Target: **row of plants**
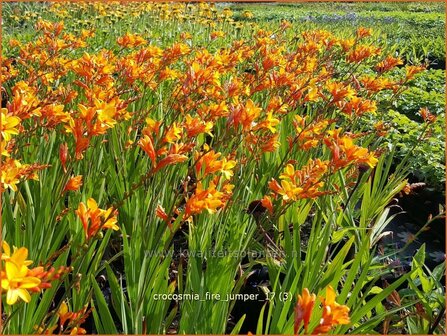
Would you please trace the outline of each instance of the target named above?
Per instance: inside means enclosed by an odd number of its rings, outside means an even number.
[[[208,4],[88,3],[44,4],[5,4],[7,14],[33,7],[45,19],[31,16],[27,24],[7,20],[2,59],[1,159],[2,225],[2,334],[158,333],[218,334],[248,331],[267,334],[340,333],[444,333],[445,292],[441,282],[445,269],[444,263],[431,270],[426,267],[424,245],[413,258],[411,271],[397,275],[398,266],[391,262],[394,252],[384,252],[379,244],[389,220],[390,202],[399,193],[409,192],[410,156],[437,131],[439,116],[420,105],[421,122],[412,149],[396,161],[401,146],[384,118],[389,114],[383,103],[401,96],[426,69],[425,65],[406,65],[384,45],[378,46],[371,29],[360,27],[343,36],[321,29],[300,32],[288,21],[277,22],[275,30],[264,29],[260,23],[234,21],[231,10]],[[256,287],[261,295],[254,301],[261,306],[255,326],[245,323],[254,312],[248,309],[237,319],[235,313],[238,302],[230,295],[243,294],[253,274],[265,269],[269,281]],[[95,22],[95,29],[85,29],[84,20]],[[442,208],[427,223],[444,215]]]
[[[404,60],[411,62],[418,62],[427,58],[436,68],[445,69],[445,63],[445,3],[389,3],[307,3],[285,4],[259,4],[255,6],[244,4],[232,4],[230,8],[235,12],[235,16],[240,20],[248,20],[243,15],[244,11],[249,10],[254,13],[254,18],[249,20],[268,21],[286,19],[294,23],[296,27],[303,30],[317,28],[334,30],[345,32],[356,26],[362,26],[372,28],[378,31],[378,36],[387,40],[387,44],[391,45],[395,44]]]
[[[233,4],[225,9],[233,13],[222,17],[237,26],[242,22],[247,22],[254,25],[279,21],[285,19],[294,23],[294,28],[302,31],[310,29],[324,29],[335,30],[340,33],[348,33],[356,26],[362,26],[372,28],[380,27],[377,31],[377,36],[381,39],[386,39],[388,45],[395,45],[400,55],[405,61],[416,62],[427,60],[436,68],[445,69],[444,33],[445,25],[445,4],[436,2],[418,5],[394,3],[377,4],[373,3],[356,4],[342,3],[310,3],[257,5]],[[9,26],[32,31],[32,21],[39,16],[45,17],[52,14],[42,10],[42,6],[31,4],[17,7],[7,7],[4,12],[3,19]],[[92,16],[95,12],[81,12],[68,9],[57,13],[58,17],[63,18],[70,14],[71,21],[69,26],[91,26],[104,19],[97,15]],[[115,22],[122,21],[126,24],[131,24],[132,18],[125,15],[126,9],[117,13],[113,10],[104,17]],[[180,14],[180,19],[188,18],[187,4],[179,4],[173,13],[165,13],[169,16]],[[216,24],[215,20],[209,20],[208,24]],[[138,22],[134,30],[140,32],[138,28]],[[206,15],[200,18],[207,21]]]

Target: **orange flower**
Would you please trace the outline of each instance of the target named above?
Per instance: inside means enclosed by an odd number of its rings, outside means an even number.
[[[167,222],[169,218],[164,209],[161,205],[157,205],[156,212],[156,216]]]
[[[280,120],[274,117],[272,112],[268,112],[266,118],[262,121],[257,124],[254,128],[254,130],[262,129],[266,129],[270,130],[271,133],[276,133],[277,129],[276,131],[275,125],[276,127],[280,122]]]
[[[159,133],[161,122],[148,117],[145,121],[146,121],[146,126],[142,131],[143,134],[146,135],[151,136],[153,132],[154,133],[158,135]]]
[[[190,33],[186,32],[182,32],[180,35],[180,39],[184,40],[191,39],[192,39],[192,35]]]
[[[244,131],[250,130],[253,126],[254,121],[258,118],[262,109],[256,106],[254,102],[250,98],[244,106],[240,106],[235,110],[230,118],[232,124],[236,127],[242,125]]]
[[[172,47],[165,49],[163,53],[163,57],[167,60],[180,57],[181,56],[186,55],[190,52],[191,48],[186,44],[182,43],[177,43],[172,46]]]
[[[149,157],[151,160],[154,167],[156,164],[156,154],[152,140],[148,135],[144,135],[138,142],[138,144],[144,151]]]
[[[312,121],[309,124],[307,118],[296,115],[293,122],[297,136],[295,138],[291,138],[290,143],[291,145],[296,142],[301,149],[307,149],[312,147],[316,147],[324,136],[327,128],[329,124],[334,122],[334,120],[323,119],[321,120],[317,119]]]
[[[165,67],[165,69],[161,70],[159,74],[159,79],[160,81],[167,80],[174,80],[180,77],[181,73],[179,71]]]
[[[202,133],[206,133],[212,136],[211,131],[213,124],[212,122],[206,122],[197,117],[195,118],[191,117],[188,113],[185,117],[185,121],[184,126],[186,130],[187,134],[188,137],[191,138],[196,136]]]
[[[339,131],[329,131],[328,133],[329,137],[325,139],[325,143],[330,149],[332,153],[332,163],[336,169],[340,169],[347,166],[351,164],[357,164],[355,165],[365,164],[372,168],[377,164],[378,160],[375,156],[375,152],[369,152],[367,148],[362,147],[354,145],[352,138],[348,136],[339,137]]]
[[[64,302],[62,302],[62,303],[57,313],[57,314],[59,318],[59,322],[61,329],[65,325],[66,321],[72,319],[74,315],[74,313],[69,311],[68,305]]]
[[[346,86],[342,83],[332,82],[330,82],[326,84],[327,88],[332,97],[332,101],[330,102],[334,103],[338,102],[346,98],[352,99],[353,98],[355,94],[355,90],[350,87],[351,86]]]
[[[370,45],[359,45],[347,55],[347,60],[352,63],[358,63],[372,56],[379,54],[380,50],[380,49]]]
[[[74,335],[86,334],[86,329],[79,327],[82,323],[84,323],[91,311],[91,309],[87,309],[87,307],[85,307],[80,310],[76,312],[71,312],[66,302],[62,302],[59,309],[57,313],[58,321],[58,325],[57,324],[53,326],[46,328],[45,335],[52,335],[58,326],[59,325],[60,331],[59,333]],[[39,334],[42,334],[43,330],[43,327],[38,328],[37,325],[35,328]]]
[[[42,30],[46,34],[50,34],[56,36],[60,34],[64,28],[64,23],[63,21],[57,22],[51,22],[40,19],[39,19],[36,25],[37,30]]]
[[[375,113],[377,109],[376,102],[370,100],[357,97],[352,97],[352,99],[348,102],[342,105],[342,112],[347,114],[350,116],[355,115],[360,116],[366,113]]]
[[[51,104],[43,107],[41,109],[42,118],[47,118],[47,122],[46,126],[49,127],[53,127],[61,123],[67,123],[69,122],[71,117],[69,113],[63,111],[64,109],[64,105],[60,104]]]
[[[75,120],[74,125],[72,120],[70,120],[69,131],[75,133],[75,135],[80,131],[75,128],[80,128],[84,129],[84,123],[85,125],[87,135],[91,137],[97,135],[105,134],[108,129],[114,127],[117,123],[117,121],[122,119],[126,120],[130,118],[130,114],[126,110],[122,108],[122,102],[117,96],[115,98],[109,101],[93,98],[93,104],[88,106],[82,104],[78,104],[78,107],[80,114],[79,118]]]
[[[168,129],[163,140],[165,142],[169,143],[173,143],[181,139],[183,130],[182,128],[178,126],[176,122],[174,122]]]
[[[227,116],[229,114],[229,110],[227,105],[225,101],[221,101],[219,104],[215,103],[209,105],[209,106],[205,105],[201,105],[198,109],[197,112],[202,118],[209,118],[213,120],[218,118]]]
[[[70,335],[80,335],[80,334],[84,335],[88,332],[83,328],[79,327],[74,327],[70,333]]]
[[[29,85],[23,81],[18,81],[15,85],[12,90],[13,96],[12,101],[8,102],[8,112],[16,118],[19,118],[20,120],[24,120],[33,116],[41,116],[40,110],[42,109],[39,106],[41,102],[37,95],[38,91],[36,87]],[[8,120],[4,121],[2,117],[2,123],[5,122],[5,125],[10,125],[16,122],[12,120]],[[2,116],[6,111],[2,109]],[[5,137],[8,135],[1,134]]]
[[[90,81],[95,77],[102,80],[104,84],[104,80],[113,80],[110,76],[114,69],[114,65],[112,63],[113,55],[108,51],[104,51],[97,55],[91,55],[85,52],[82,57],[70,63],[70,68],[76,73],[80,76]],[[77,84],[79,83],[82,87],[82,82],[78,80]]]
[[[194,158],[197,161],[194,167],[197,176],[201,176],[205,177],[207,175],[217,171],[221,168],[221,163],[218,159],[222,153],[217,153],[216,154],[214,150],[210,150],[206,144],[204,147],[204,151],[209,151],[204,154],[195,151]]]
[[[32,291],[38,293],[42,289],[51,288],[51,282],[60,279],[62,275],[63,275],[72,271],[72,267],[60,266],[57,270],[53,267],[49,267],[48,270],[41,266],[39,266],[29,270],[28,275],[38,278],[42,282],[34,288],[30,289]]]
[[[350,324],[349,309],[347,306],[338,304],[335,300],[335,291],[330,285],[326,289],[326,298],[320,298],[322,305],[322,316],[318,325],[311,333],[314,334],[327,333],[334,327],[341,324]],[[311,294],[307,288],[304,288],[302,294],[298,296],[298,301],[295,308],[295,314],[294,333],[297,335],[303,322],[305,333],[308,333],[308,326],[314,310],[316,298],[316,294]]]
[[[87,240],[96,235],[98,231],[102,228],[107,229],[119,230],[119,228],[116,223],[117,223],[117,216],[116,218],[117,210],[113,211],[112,207],[106,210],[100,209],[96,202],[93,198],[89,198],[87,202],[87,206],[82,202],[80,203],[78,208],[75,212],[81,220]]]
[[[223,207],[227,198],[231,195],[232,185],[227,184],[223,188],[223,192],[216,190],[216,185],[214,182],[210,182],[208,189],[203,189],[203,186],[201,182],[197,182],[197,187],[194,193],[187,201],[185,207],[185,213],[184,218],[187,219],[192,215],[201,213],[203,210],[207,210],[210,214],[216,212],[219,208]]]
[[[282,195],[283,200],[286,202],[295,201],[306,198],[315,198],[327,193],[327,191],[323,191],[324,183],[322,179],[328,168],[328,162],[317,159],[315,160],[310,160],[308,164],[299,170],[295,170],[293,166],[289,164],[285,167],[284,172],[280,175],[281,185],[274,179],[271,180],[268,187],[276,194]]]
[[[374,124],[374,128],[378,136],[384,136],[388,133],[387,131],[388,127],[383,121],[379,121]]]
[[[372,93],[375,93],[385,89],[393,89],[396,84],[389,79],[387,78],[382,77],[376,78],[368,76],[362,76],[359,80],[360,83],[364,88]]]
[[[391,56],[387,56],[384,60],[380,62],[375,66],[375,70],[379,73],[381,74],[388,71],[392,69],[398,65],[402,65],[404,63],[403,62],[400,58],[396,58]]]
[[[278,140],[279,137],[278,134],[273,134],[275,135],[269,135],[262,139],[258,143],[260,149],[264,152],[272,152],[276,151],[279,147],[280,146],[280,142]]]
[[[214,40],[220,37],[224,37],[225,36],[224,32],[220,31],[213,31],[215,32],[211,32],[210,36],[211,40]]]
[[[437,118],[436,117],[435,115],[431,114],[428,108],[421,108],[419,111],[424,121],[425,122],[429,124],[435,122]]]
[[[139,35],[137,34],[132,34],[128,33],[123,36],[117,38],[117,43],[122,47],[132,48],[143,45],[147,43],[145,39]]]
[[[272,178],[268,185],[270,189],[276,193],[279,193],[281,190],[281,186],[276,180]]]
[[[159,161],[157,165],[155,166],[154,171],[155,172],[159,171],[159,170],[168,165],[179,163],[186,161],[189,158],[185,155],[179,154],[170,154],[166,156],[166,157]]]
[[[262,206],[266,208],[269,212],[271,214],[273,214],[273,206],[271,198],[268,196],[264,196],[261,200],[261,202]]]
[[[277,65],[277,61],[274,57],[270,56],[266,56],[262,61],[262,65],[265,72],[269,71],[271,69]]]
[[[335,290],[330,286],[329,285],[326,289],[326,297],[323,301],[323,304],[331,307],[333,316],[333,321],[338,324],[346,324],[350,323],[350,319],[348,313],[349,313],[349,309],[347,306],[338,304],[335,300],[336,296]]]
[[[350,39],[343,39],[339,41],[338,42],[342,48],[344,52],[346,52],[353,47],[356,41],[352,38]]]
[[[78,176],[71,178],[67,183],[63,191],[63,192],[68,191],[74,191],[79,190],[83,183],[82,180],[82,175],[78,175]]]
[[[66,167],[66,163],[68,154],[68,147],[66,143],[64,143],[60,145],[59,150],[59,158],[64,171],[65,172],[67,171]]]
[[[363,27],[359,27],[356,33],[357,38],[362,38],[371,36],[372,32],[372,29]]]
[[[344,325],[350,323],[349,313],[349,309],[347,306],[338,304],[335,300],[335,293],[334,289],[329,285],[326,290],[326,298],[322,298],[323,308],[323,315],[318,326],[314,329],[313,334],[326,333],[335,326],[342,324]]]
[[[78,207],[78,208],[75,212],[80,219],[82,223],[85,232],[88,237],[87,231],[88,233],[88,225],[89,217],[88,210],[86,206],[83,202],[81,202]]]
[[[236,166],[236,161],[232,160],[228,160],[224,157],[221,161],[217,159],[221,156],[221,153],[216,153],[212,149],[210,150],[208,145],[204,145],[204,150],[208,152],[204,153],[195,152],[194,156],[196,163],[194,167],[197,176],[202,178],[210,174],[220,171],[224,175],[226,179],[230,179],[233,174],[232,169]]]
[[[298,334],[302,322],[304,324],[305,332],[308,333],[308,327],[316,299],[316,294],[311,294],[307,288],[304,288],[302,294],[298,296],[298,301],[295,307],[295,315],[294,330],[294,334]]]
[[[410,65],[405,68],[406,72],[406,81],[412,80],[416,74],[421,72],[425,70],[425,68],[424,66],[414,65]]]
[[[90,136],[85,136],[86,132],[85,128],[81,119],[72,119],[66,129],[67,133],[73,133],[75,140],[75,156],[76,160],[81,160],[83,157],[83,152],[88,148],[90,141]]]

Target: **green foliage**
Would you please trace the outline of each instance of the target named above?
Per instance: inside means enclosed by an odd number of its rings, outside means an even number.
[[[445,182],[445,133],[444,131],[445,119],[444,115],[440,115],[428,131],[425,131],[426,124],[420,124],[410,119],[404,115],[393,110],[389,110],[384,119],[391,126],[388,137],[390,142],[397,143],[397,160],[409,155],[408,159],[411,173],[420,181],[424,181],[433,187],[439,190],[443,190]]]
[[[442,116],[445,112],[445,71],[441,70],[429,70],[417,75],[415,79],[411,83],[409,89],[403,92],[397,99],[393,101],[393,107],[396,111],[405,115],[409,118],[418,122],[422,122],[422,118],[419,113],[420,107],[426,107],[433,114]],[[438,134],[442,137],[442,132]]]
[[[445,178],[445,70],[427,70],[417,75],[409,84],[408,88],[396,97],[391,93],[381,94],[379,98],[379,113],[375,116],[369,116],[364,118],[371,129],[375,123],[382,122],[389,128],[388,133],[385,137],[387,143],[397,143],[396,162],[409,155],[408,162],[410,166],[411,175],[418,180],[422,181],[439,190],[444,190]],[[427,128],[420,113],[420,108],[426,108],[436,117],[436,121]],[[389,75],[393,78],[400,70],[400,69]]]

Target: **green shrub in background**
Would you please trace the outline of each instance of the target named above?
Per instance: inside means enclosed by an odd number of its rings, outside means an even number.
[[[429,70],[416,76],[408,90],[407,90],[393,102],[393,108],[397,111],[405,115],[412,120],[419,122],[422,122],[422,118],[419,113],[419,110],[421,106],[428,108],[430,112],[441,117],[445,112],[445,71],[441,70]]]

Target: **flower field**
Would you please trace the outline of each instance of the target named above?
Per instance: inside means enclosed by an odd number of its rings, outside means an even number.
[[[399,13],[391,21],[377,14],[384,26],[375,30],[367,25],[337,23],[348,14],[331,12],[331,4],[315,4],[315,11],[297,4],[280,7],[255,4],[45,2],[3,4],[1,74],[1,205],[2,239],[1,274],[1,333],[6,334],[398,334],[445,334],[445,249],[432,247],[445,245],[444,204],[437,197],[429,201],[411,230],[394,229],[403,213],[411,212],[405,201],[425,191],[445,195],[445,69],[435,67],[446,57],[435,48],[446,39],[437,18],[441,4],[382,5]],[[422,50],[393,28],[407,10],[411,19],[430,27],[430,51]],[[358,4],[359,18],[366,4]]]

